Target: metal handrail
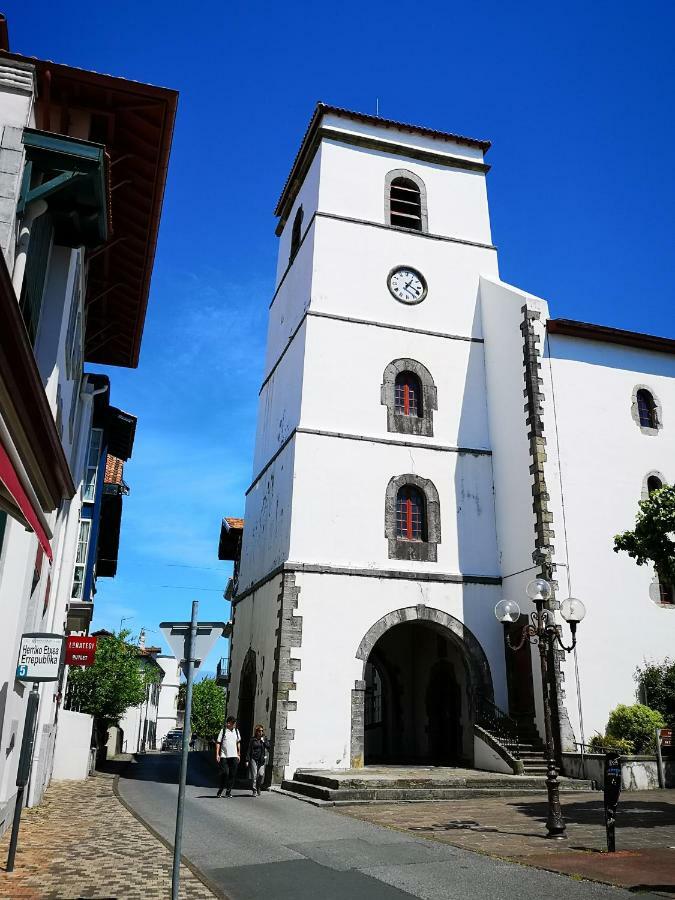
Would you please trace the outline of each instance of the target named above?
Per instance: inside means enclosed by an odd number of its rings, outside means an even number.
[[[479,694],[478,699],[476,723],[498,739],[512,752],[516,759],[520,758],[520,745],[517,721],[498,707],[495,703],[484,696]]]

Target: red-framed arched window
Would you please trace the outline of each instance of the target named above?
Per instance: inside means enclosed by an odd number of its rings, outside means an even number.
[[[423,413],[422,406],[422,391],[420,379],[414,373],[405,371],[398,374],[395,380],[395,412],[402,415],[411,416],[422,417]]]
[[[425,502],[422,492],[414,486],[404,485],[399,490],[397,495],[396,524],[396,536],[400,539],[422,541],[426,540]]]

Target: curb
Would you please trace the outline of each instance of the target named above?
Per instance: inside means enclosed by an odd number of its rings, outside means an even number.
[[[174,845],[162,835],[121,796],[118,786],[120,775],[116,774],[113,781],[113,793],[122,806],[173,854]],[[196,866],[181,853],[181,863],[209,890],[220,900],[232,900],[232,898],[228,895]],[[131,765],[129,760],[127,767]]]

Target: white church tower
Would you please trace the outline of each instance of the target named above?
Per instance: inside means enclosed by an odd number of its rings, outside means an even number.
[[[244,535],[234,614],[231,693],[245,734],[254,719],[267,722],[274,738],[274,770],[358,766],[375,761],[473,763],[473,724],[478,703],[507,704],[504,639],[492,611],[501,594],[485,379],[484,340],[478,306],[479,275],[497,276],[497,254],[491,240],[484,155],[490,143],[318,105],[277,207],[280,240],[276,291],[271,301],[265,374],[261,389],[253,480],[247,493]]]
[[[535,647],[511,653],[493,611],[501,597],[518,601],[524,614],[511,628],[517,643],[530,611],[524,587],[539,574],[553,585],[551,612],[573,591],[588,602],[589,615],[579,634],[579,682],[574,658],[559,651],[549,661],[557,750],[571,752],[584,736],[578,685],[588,672],[585,694],[587,734],[603,729],[610,708],[634,700],[633,672],[643,659],[667,656],[675,634],[675,588],[651,583],[655,573],[613,552],[613,535],[632,526],[639,499],[675,477],[675,340],[549,317],[547,302],[500,281],[488,214],[485,155],[490,143],[318,104],[277,206],[279,247],[276,289],[270,305],[266,364],[260,395],[253,479],[247,492],[245,522],[223,542],[224,558],[235,558],[230,711],[238,715],[244,741],[259,721],[272,737],[273,778],[279,780],[303,769],[346,769],[376,763],[469,765],[506,772],[542,773],[543,700]],[[509,721],[531,751],[516,762],[506,751]],[[601,502],[589,502],[598,492],[598,467],[610,478]],[[632,609],[644,627],[631,628],[623,609]]]

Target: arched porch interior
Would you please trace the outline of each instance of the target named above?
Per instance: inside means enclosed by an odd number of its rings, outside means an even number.
[[[248,744],[253,732],[255,709],[255,700],[257,684],[256,659],[254,651],[249,649],[243,662],[240,679],[237,712],[237,725],[241,738],[241,755],[242,767],[244,766]]]
[[[443,612],[425,607],[415,607],[397,611],[376,623],[362,642],[357,655],[364,661],[363,680],[356,685],[352,727],[352,764],[473,766],[473,727],[477,694],[493,699],[492,682],[488,662],[478,640],[458,620]]]

